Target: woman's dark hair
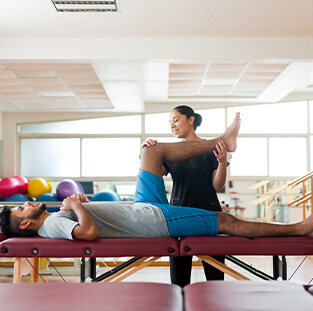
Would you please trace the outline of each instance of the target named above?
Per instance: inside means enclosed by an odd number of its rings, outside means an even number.
[[[18,217],[14,216],[11,215],[11,207],[7,206],[3,206],[0,210],[0,226],[2,233],[3,233],[8,237],[22,237],[38,235],[36,231],[31,229],[26,229],[20,230],[19,226],[23,218]]]
[[[185,105],[181,105],[176,107],[171,111],[177,110],[177,111],[181,114],[186,116],[188,120],[189,119],[193,116],[195,120],[194,119],[193,126],[194,130],[196,130],[197,127],[201,125],[202,121],[202,118],[200,114],[194,112],[194,110],[190,107]]]

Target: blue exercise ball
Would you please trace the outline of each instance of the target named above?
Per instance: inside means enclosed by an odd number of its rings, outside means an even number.
[[[111,190],[104,190],[97,192],[91,199],[91,201],[121,201],[121,199],[117,193]]]
[[[16,193],[10,196],[6,197],[4,201],[17,202],[24,202],[29,201],[29,198],[24,195],[19,193]]]
[[[59,201],[58,196],[57,198],[56,194],[50,193],[45,193],[41,194],[41,195],[37,197],[36,201],[45,202],[55,202]]]

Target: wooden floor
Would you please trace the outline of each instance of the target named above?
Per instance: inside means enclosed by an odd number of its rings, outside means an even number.
[[[313,256],[306,258],[302,256],[287,257],[287,277],[290,281],[303,284],[313,284]],[[126,279],[124,282],[134,281],[135,282],[149,282],[170,283],[169,270],[169,266],[164,266],[168,263],[166,258],[163,258],[164,265],[156,266],[147,267]],[[262,256],[255,257],[251,256],[236,256],[240,259],[257,269],[261,270],[266,273],[272,275],[272,257]],[[63,278],[55,274],[51,275],[43,273],[42,278],[39,282],[45,282],[49,283],[54,282],[80,282],[80,276],[78,271],[73,269],[73,273],[71,273],[71,267],[66,268],[66,273],[62,273],[62,268],[60,268]],[[192,270],[192,276],[191,283],[205,281],[204,273],[202,267],[196,263]],[[4,268],[1,268],[0,283],[12,283],[13,279],[12,270],[8,268],[8,272],[6,273]],[[226,260],[226,264],[252,280],[260,280],[260,279],[234,264]],[[108,271],[109,268],[104,267],[101,262],[99,263],[98,274]],[[30,282],[30,276],[24,276],[21,282]],[[225,280],[233,280],[230,276],[225,276]]]

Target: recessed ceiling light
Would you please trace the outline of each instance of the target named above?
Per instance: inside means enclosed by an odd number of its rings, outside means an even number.
[[[89,1],[85,0],[79,1],[56,1],[52,0],[52,2],[58,12],[116,12],[117,10],[116,0],[104,1]]]

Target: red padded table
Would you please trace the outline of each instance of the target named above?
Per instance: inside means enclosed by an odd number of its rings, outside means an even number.
[[[90,241],[58,239],[47,239],[36,236],[37,237],[11,238],[4,240],[0,243],[0,256],[3,257],[114,257],[137,256],[179,256],[179,243],[176,239],[167,237],[159,238],[148,238],[110,239],[99,239],[94,241]]]
[[[109,283],[104,284],[92,283],[71,283],[27,284],[0,284],[0,292],[1,310],[14,311],[53,311],[57,310],[94,311],[138,311],[142,310],[157,311],[183,311],[183,300],[181,287],[168,284],[146,283],[136,283],[126,282],[124,283]]]
[[[287,279],[286,263],[285,256],[304,255],[304,256],[313,254],[313,237],[307,237],[294,236],[288,237],[271,237],[255,238],[251,239],[247,238],[231,236],[199,236],[195,237],[185,237],[180,240],[180,256],[190,256],[194,255],[212,265],[216,268],[233,277],[239,280],[246,279],[247,281],[248,278],[234,270],[218,262],[210,256],[223,255],[240,255],[261,256],[266,255],[273,256],[273,266],[274,276],[272,277],[265,274],[261,271],[258,271],[249,267],[243,262],[239,263],[242,267],[264,279],[277,279],[280,273],[283,279]],[[226,258],[233,262],[234,258]],[[281,261],[277,256],[283,256]]]
[[[93,278],[95,278],[95,257],[127,257],[134,256],[136,262],[132,261],[128,265],[122,266],[119,275],[124,274],[124,276],[119,276],[119,281],[143,268],[159,258],[163,256],[179,256],[179,243],[177,239],[167,237],[157,238],[145,238],[113,239],[99,239],[94,241],[90,241],[58,239],[47,239],[37,236],[35,237],[11,238],[3,240],[0,244],[0,257],[17,257],[14,268],[14,283],[20,282],[23,270],[27,272],[28,267],[32,274],[32,282],[38,282],[38,276],[37,272],[39,268],[39,258],[50,257],[57,257],[64,258],[68,257],[87,258],[91,258],[92,262],[89,270]],[[30,262],[26,263],[20,258],[29,258]],[[113,274],[105,281],[110,281],[114,279]],[[81,280],[85,280],[85,271],[83,272],[84,278],[81,274]],[[85,260],[82,269],[85,270]]]
[[[265,281],[259,282],[244,281],[240,282],[236,281],[212,281],[196,283],[184,287],[183,291],[184,297],[185,311],[206,311],[210,310],[219,311],[265,311],[269,310],[282,311],[309,311],[313,310],[313,296],[305,290],[303,286],[299,284],[287,282],[271,282]]]
[[[267,237],[250,239],[241,237],[229,236],[201,236],[197,237],[185,237],[180,240],[180,256],[203,255],[279,255],[313,255],[313,237],[302,237],[298,236],[290,237]]]

